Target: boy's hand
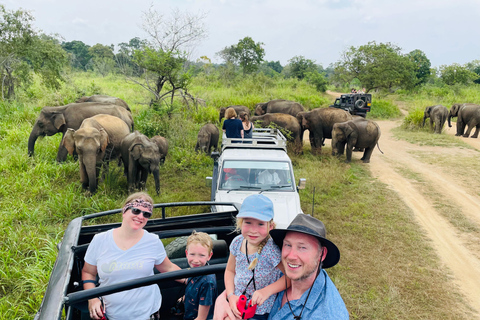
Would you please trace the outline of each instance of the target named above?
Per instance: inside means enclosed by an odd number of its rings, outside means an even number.
[[[270,296],[270,294],[265,289],[267,288],[263,288],[263,289],[255,291],[252,296],[251,303],[253,305],[257,304],[258,305],[262,305]]]

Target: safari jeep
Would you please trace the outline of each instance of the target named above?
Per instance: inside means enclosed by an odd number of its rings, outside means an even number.
[[[34,319],[39,320],[77,320],[90,319],[86,306],[88,299],[157,283],[162,293],[161,319],[179,319],[172,310],[175,306],[184,285],[173,281],[177,279],[215,273],[217,277],[217,287],[220,294],[224,289],[224,272],[229,254],[228,246],[236,235],[234,223],[240,204],[232,203],[197,202],[155,204],[152,218],[146,224],[145,229],[159,237],[166,244],[165,248],[171,261],[179,266],[182,270],[164,273],[157,273],[152,276],[135,279],[107,286],[98,287],[84,291],[81,280],[81,271],[83,267],[85,254],[90,242],[95,234],[119,227],[121,223],[94,224],[97,219],[104,220],[106,216],[121,215],[121,209],[112,210],[79,217],[71,221],[66,230],[62,241],[59,250],[41,306]],[[185,247],[181,248],[181,256],[177,247],[171,245],[176,239],[182,239],[191,234],[193,230],[209,233],[213,240],[213,256],[208,265],[203,267],[189,269],[185,254]],[[228,211],[210,212],[211,207],[226,207]]]
[[[371,110],[371,94],[342,94],[341,97],[336,99],[334,104],[329,106],[332,107],[339,108],[347,111],[353,115],[357,115],[361,116],[365,118],[367,113]]]
[[[279,228],[287,227],[297,214],[302,213],[298,191],[305,188],[306,180],[301,178],[297,187],[295,183],[295,179],[291,160],[287,153],[286,140],[282,133],[276,129],[254,128],[252,139],[236,139],[222,138],[221,154],[213,152],[211,156],[214,160],[213,176],[206,179],[211,185],[211,201],[242,203],[247,196],[260,193],[271,199],[274,205],[274,220]],[[269,171],[271,175],[275,175],[275,181],[270,182],[264,181],[260,178],[265,170]],[[221,206],[211,209],[214,211],[227,209]]]

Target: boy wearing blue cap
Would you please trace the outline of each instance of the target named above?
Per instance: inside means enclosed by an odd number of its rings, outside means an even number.
[[[230,246],[230,254],[225,273],[225,285],[228,302],[232,311],[237,318],[262,320],[266,320],[273,305],[276,293],[286,289],[286,284],[283,265],[281,263],[281,251],[270,237],[269,233],[274,227],[274,214],[272,201],[261,193],[246,197],[237,216],[237,230],[242,233],[234,239]],[[240,306],[246,300],[248,306],[253,306],[246,313],[246,308]],[[291,285],[289,279],[287,286]]]

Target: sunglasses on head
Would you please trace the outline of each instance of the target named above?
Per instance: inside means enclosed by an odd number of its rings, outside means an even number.
[[[144,217],[148,219],[149,218],[152,216],[152,213],[148,211],[143,211],[137,208],[133,207],[129,207],[129,208],[134,215],[140,215],[138,214],[142,213]]]

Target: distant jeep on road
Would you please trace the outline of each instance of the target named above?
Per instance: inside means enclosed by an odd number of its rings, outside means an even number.
[[[371,107],[371,94],[342,94],[341,97],[336,99],[334,104],[329,106],[332,107],[339,108],[347,111],[353,115],[357,115],[361,116],[365,118],[366,117],[366,113],[370,111]]]

